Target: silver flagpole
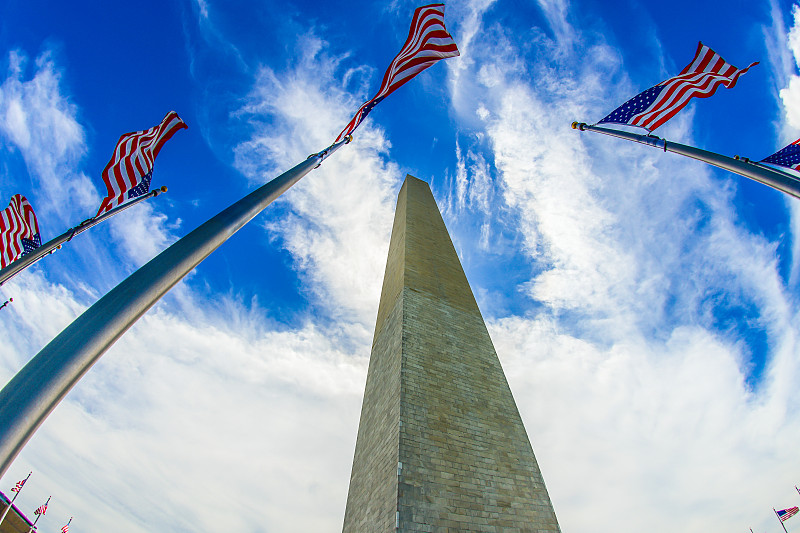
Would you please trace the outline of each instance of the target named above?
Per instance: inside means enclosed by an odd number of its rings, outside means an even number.
[[[712,165],[740,175],[766,185],[800,199],[800,179],[796,178],[789,174],[745,159],[728,157],[723,155],[674,142],[650,135],[644,135],[581,123],[573,122],[571,128],[583,131],[592,131],[644,144],[705,162]]]
[[[140,202],[168,191],[166,187],[160,187],[162,188],[153,190],[144,195],[138,197],[131,201],[116,207],[96,217],[88,219],[81,223],[77,226],[69,229],[61,235],[51,240],[27,254],[19,258],[0,270],[0,286],[2,284],[43,257],[53,252],[63,244],[71,240],[74,236],[83,232],[92,227]]]
[[[318,166],[332,153],[353,138],[349,137],[318,153],[239,200],[176,242],[123,281],[89,308],[66,328],[23,367],[0,392],[0,477],[4,473],[29,439],[59,402],[110,346],[167,292],[202,261],[236,232],[305,175]]]
[[[18,496],[25,484],[28,480],[32,474],[32,470],[25,479],[19,489],[15,491],[15,495],[10,501],[8,505],[0,518],[0,525],[3,523],[7,515],[12,507],[14,502]],[[0,474],[0,477],[2,477],[2,474]]]

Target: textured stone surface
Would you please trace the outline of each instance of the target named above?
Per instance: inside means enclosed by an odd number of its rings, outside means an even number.
[[[438,209],[426,183],[408,176],[399,194],[372,350],[343,528],[344,533],[387,532],[559,532],[558,524],[526,433],[484,323]]]
[[[22,518],[17,510],[12,507],[5,519],[0,526],[0,533],[28,533],[30,526],[29,522]],[[8,502],[0,499],[0,517],[8,505]],[[15,503],[15,507],[18,504],[19,500]]]

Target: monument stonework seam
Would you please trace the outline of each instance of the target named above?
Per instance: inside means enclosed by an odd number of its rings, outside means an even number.
[[[343,533],[435,532],[560,533],[555,513],[526,432],[480,312],[428,184],[408,175],[398,198],[370,360],[343,527]]]

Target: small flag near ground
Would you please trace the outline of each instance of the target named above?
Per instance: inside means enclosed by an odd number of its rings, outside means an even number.
[[[184,121],[179,117],[175,111],[170,111],[159,125],[146,130],[123,134],[117,143],[113,156],[103,171],[102,176],[107,188],[107,197],[103,199],[97,215],[104,213],[128,200],[148,193],[155,159],[165,143],[179,130],[187,127]]]
[[[799,512],[800,508],[797,507],[787,508],[788,509],[777,510],[776,513],[781,521],[784,522]]]
[[[646,90],[632,98],[597,123],[615,123],[636,126],[652,131],[664,124],[688,104],[689,100],[694,97],[705,98],[712,96],[720,85],[729,88],[734,87],[739,77],[759,62],[751,63],[747,68],[740,69],[728,63],[710,48],[700,42],[693,60],[683,69],[679,75],[668,79]]]
[[[8,207],[0,212],[0,269],[8,266],[11,262],[41,246],[41,240],[37,218],[31,205],[24,196],[17,194],[12,196]]]
[[[762,163],[768,163],[800,171],[800,138],[775,153],[760,161]]]
[[[387,70],[377,94],[361,106],[351,120],[334,141],[339,142],[354,131],[374,107],[387,96],[425,69],[442,59],[460,55],[452,36],[447,32],[444,23],[444,4],[432,4],[417,8],[414,13],[408,37],[401,50],[393,60]]]
[[[15,486],[10,490],[13,492],[19,492],[22,488],[27,480],[27,478],[25,479],[17,482]]]

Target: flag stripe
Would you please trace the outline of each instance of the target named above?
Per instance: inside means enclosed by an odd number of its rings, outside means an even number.
[[[754,62],[744,69],[740,69],[728,63],[718,54],[701,42],[692,61],[676,76],[668,79],[630,99],[604,118],[598,123],[617,123],[638,126],[653,131],[665,123],[686,106],[693,97],[706,98],[712,96],[720,85],[733,89],[741,75],[759,62]]]
[[[689,80],[676,80],[670,85],[666,93],[658,99],[651,110],[638,116],[632,123],[646,127],[652,130],[665,122],[684,107],[692,97],[708,97],[714,94],[717,87],[727,79],[723,76],[713,75],[694,76]],[[653,125],[656,121],[659,125]]]
[[[160,124],[147,130],[128,133],[121,136],[115,147],[113,156],[103,171],[102,176],[107,188],[107,197],[103,199],[97,214],[99,215],[122,203],[131,196],[125,194],[139,185],[143,177],[152,171],[156,157],[165,143],[179,130],[188,127],[175,111],[170,111],[164,118]]]
[[[35,247],[30,244],[34,242],[37,246],[41,244],[38,222],[33,208],[24,196],[18,194],[11,197],[8,208],[0,212],[0,268],[3,268]],[[29,243],[26,251],[25,240]]]
[[[415,10],[407,39],[400,51],[391,62],[385,73],[380,87],[377,93],[360,107],[348,124],[337,137],[334,142],[338,142],[355,130],[374,107],[378,103],[412,78],[441,59],[460,55],[456,44],[444,26],[444,4],[434,4],[420,7]]]
[[[27,478],[17,482],[15,486],[10,490],[13,492],[19,492],[24,485],[27,480]]]

